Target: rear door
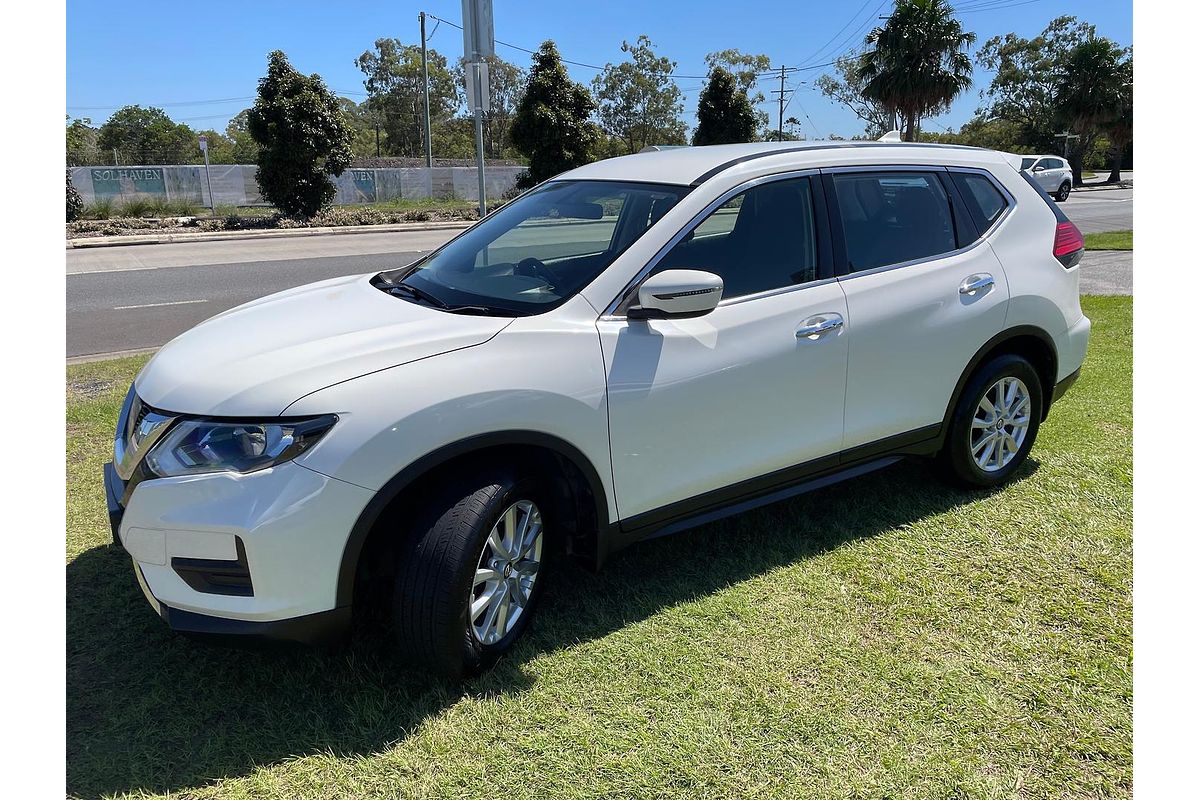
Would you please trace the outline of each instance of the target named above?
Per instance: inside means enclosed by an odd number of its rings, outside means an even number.
[[[948,171],[937,167],[873,167],[823,171],[834,236],[835,262],[847,303],[846,335],[849,343],[843,448],[847,449],[884,442],[895,445],[936,435],[956,384],[972,356],[1003,327],[1009,293],[1004,273],[961,199]]]

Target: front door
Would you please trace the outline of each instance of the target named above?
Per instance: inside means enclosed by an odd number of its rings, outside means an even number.
[[[659,521],[728,499],[743,491],[786,479],[789,474],[769,474],[830,456],[834,461],[841,446],[847,350],[844,326],[847,305],[840,285],[828,273],[828,246],[816,236],[823,204],[810,177],[794,177],[764,182],[731,197],[683,237],[647,274],[669,269],[699,269],[719,274],[726,284],[721,304],[705,317],[671,320],[629,320],[620,315],[602,318],[598,323],[607,372],[612,462],[617,503],[623,523],[630,527]]]

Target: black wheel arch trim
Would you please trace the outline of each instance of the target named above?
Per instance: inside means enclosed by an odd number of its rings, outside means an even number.
[[[358,563],[369,534],[385,509],[406,489],[434,469],[456,458],[478,451],[505,446],[522,446],[546,449],[567,459],[584,475],[594,499],[598,531],[604,531],[609,524],[607,491],[598,471],[588,457],[571,443],[554,435],[532,430],[506,430],[471,436],[443,446],[416,459],[391,478],[377,491],[358,516],[344,547],[338,574],[336,600],[337,606],[349,606],[353,603]]]
[[[1031,325],[1019,325],[1004,330],[994,336],[978,349],[963,371],[954,389],[946,409],[941,428],[943,437],[947,430],[954,410],[968,381],[994,349],[1008,341],[1020,338],[1031,337],[1038,339],[1047,347],[1052,357],[1050,385],[1042,386],[1043,403],[1042,418],[1045,419],[1052,401],[1058,366],[1058,351],[1053,339],[1044,329]]]

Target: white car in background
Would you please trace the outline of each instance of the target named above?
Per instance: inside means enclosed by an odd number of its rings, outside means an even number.
[[[1038,185],[1059,202],[1066,202],[1071,192],[1073,184],[1073,177],[1070,165],[1063,157],[1049,155],[1021,156],[1021,170],[1029,172],[1034,178]]]
[[[429,255],[407,266],[294,288],[219,314],[164,346],[138,375],[121,412],[105,480],[114,538],[129,553],[144,595],[171,628],[187,634],[320,641],[343,635],[355,615],[377,611],[388,617],[405,658],[454,678],[486,669],[521,636],[560,557],[596,568],[620,548],[887,466],[906,456],[931,457],[951,481],[988,489],[1019,475],[1051,405],[1073,384],[1083,363],[1091,325],[1079,305],[1080,232],[1008,155],[975,148],[904,143],[792,142],[685,148],[602,160],[561,174],[492,213]]]

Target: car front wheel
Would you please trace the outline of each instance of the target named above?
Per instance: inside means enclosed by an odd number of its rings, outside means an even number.
[[[1023,464],[1034,444],[1042,417],[1043,395],[1040,379],[1031,364],[1022,357],[1010,354],[997,357],[975,373],[965,387],[952,414],[945,444],[940,459],[945,472],[956,482],[970,487],[987,488],[1003,483]]]
[[[393,621],[402,654],[418,666],[451,679],[474,675],[492,666],[517,640],[528,625],[544,583],[544,574],[549,550],[546,539],[544,510],[549,508],[537,482],[500,471],[455,481],[417,517],[412,544],[399,554],[393,602]]]

